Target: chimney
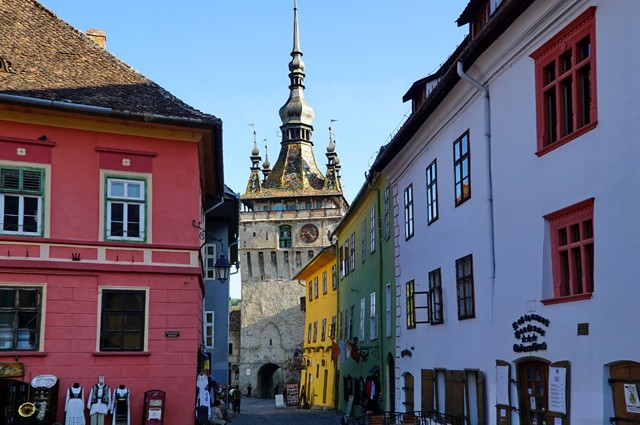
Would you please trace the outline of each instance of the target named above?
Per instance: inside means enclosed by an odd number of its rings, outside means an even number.
[[[104,30],[96,29],[87,29],[86,35],[89,38],[94,42],[104,49],[106,49],[106,35]]]

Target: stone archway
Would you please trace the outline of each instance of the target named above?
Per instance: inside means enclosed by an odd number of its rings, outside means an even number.
[[[274,397],[274,389],[278,384],[279,388],[278,391],[281,393],[283,389],[282,387],[283,383],[282,371],[278,365],[271,363],[267,363],[260,367],[257,374],[257,385],[256,396],[260,398],[266,399]]]

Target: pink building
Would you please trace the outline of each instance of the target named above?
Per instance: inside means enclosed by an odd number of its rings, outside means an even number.
[[[0,56],[0,83],[0,424],[22,424],[19,407],[30,400],[45,423],[64,422],[66,393],[75,382],[84,388],[84,407],[91,389],[101,376],[112,391],[121,385],[129,389],[130,424],[142,422],[144,393],[150,389],[167,392],[162,414],[165,424],[187,424],[193,421],[196,390],[196,376],[201,370],[203,280],[200,256],[200,231],[192,225],[202,221],[204,202],[224,193],[221,150],[221,120],[188,106],[117,59],[98,43],[105,40],[84,35],[66,24],[34,0],[8,0],[0,3]],[[57,377],[46,411],[42,411],[43,390],[25,385],[41,374]]]

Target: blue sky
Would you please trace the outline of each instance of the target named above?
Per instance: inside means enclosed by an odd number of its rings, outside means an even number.
[[[126,63],[188,104],[223,119],[225,180],[235,192],[244,193],[249,175],[249,154],[253,144],[252,128],[247,124],[254,123],[263,160],[265,142],[269,147],[269,160],[274,164],[279,150],[279,109],[288,98],[288,67],[292,45],[293,23],[293,0],[184,0],[180,2],[164,0],[40,0],[42,4],[71,25],[84,32],[89,28],[104,29],[107,35],[107,49]],[[324,154],[329,138],[328,128],[332,118],[337,150],[342,166],[342,180],[347,200],[351,201],[364,181],[364,174],[369,168],[380,146],[387,143],[409,113],[411,104],[402,102],[402,97],[413,82],[437,70],[463,39],[468,28],[458,28],[455,22],[468,0],[298,0],[300,45],[306,67],[305,96],[315,113],[313,138],[317,160],[321,170],[325,170],[326,158]],[[239,275],[235,275],[231,287],[231,297],[239,297]]]

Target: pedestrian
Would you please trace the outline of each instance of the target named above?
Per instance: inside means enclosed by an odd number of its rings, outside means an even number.
[[[215,400],[213,404],[213,406],[211,410],[211,418],[210,423],[216,425],[225,425],[226,421],[223,419],[223,415],[221,410],[220,407],[221,404],[219,400]]]
[[[238,385],[237,384],[233,391],[233,412],[239,414],[240,412],[241,392]]]
[[[252,386],[250,383],[247,387],[247,397],[251,397],[252,387]]]

